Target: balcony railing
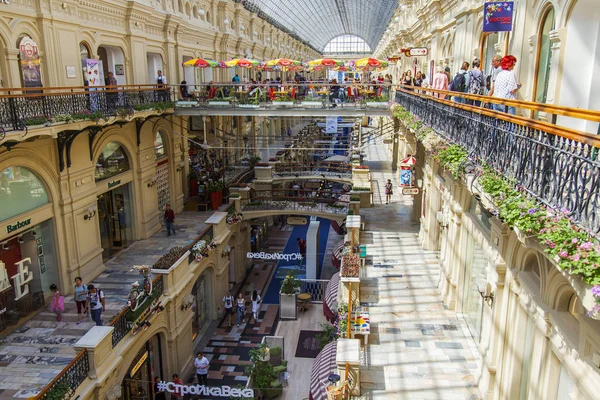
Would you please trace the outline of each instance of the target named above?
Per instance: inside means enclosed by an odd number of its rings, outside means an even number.
[[[103,119],[116,116],[133,116],[134,112],[152,109],[165,109],[172,108],[173,104],[172,88],[166,86],[152,85],[121,85],[117,86],[46,88],[17,88],[0,90],[0,128],[6,131],[17,130],[25,130],[31,126],[49,125],[61,123]]]
[[[298,164],[294,163],[290,164],[275,164],[273,170],[273,177],[283,178],[288,177],[311,176],[334,177],[342,179],[344,178],[348,179],[352,177],[352,165],[339,163],[317,162],[319,163],[305,164]]]
[[[213,227],[214,226],[210,225],[206,227],[203,230],[186,248],[187,251],[190,251],[190,256],[189,254],[188,261],[189,263],[193,262],[194,256],[192,252],[193,247],[200,241],[203,240],[208,244],[212,241],[214,236],[213,233]]]
[[[72,399],[76,390],[88,376],[89,370],[89,362],[87,350],[81,350],[76,356],[62,371],[59,375],[54,378],[35,398],[36,400],[65,399]]]
[[[274,82],[265,84],[239,83],[220,83],[180,86],[176,94],[176,107],[180,109],[191,108],[202,108],[266,109],[275,108],[333,108],[337,107],[358,109],[373,108],[387,108],[389,104],[391,85],[374,83],[345,83],[335,84],[319,82],[287,83],[279,83]]]
[[[329,280],[317,280],[301,279],[302,284],[301,293],[310,293],[312,296],[312,302],[317,303],[321,303],[324,301],[326,289],[329,282]]]
[[[242,200],[241,205],[242,211],[272,211],[276,210],[287,211],[312,212],[346,215],[349,209],[349,202],[344,194],[327,191],[297,190],[261,190],[252,192],[252,198]]]
[[[600,201],[600,163],[598,159],[598,150],[600,143],[598,136],[577,131],[551,124],[488,109],[455,102],[412,91],[401,90],[396,93],[396,101],[446,139],[465,148],[471,160],[487,164],[506,176],[516,181],[531,195],[544,204],[555,209],[566,209],[577,224],[597,235],[600,231],[600,217],[597,211]],[[554,115],[562,115],[596,122],[600,121],[600,112],[517,101],[503,100],[481,96],[470,96],[461,92],[460,96],[475,100],[482,100]]]

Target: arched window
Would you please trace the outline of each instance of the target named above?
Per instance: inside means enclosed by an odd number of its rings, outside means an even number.
[[[499,38],[499,34],[496,32],[485,34],[483,39],[480,53],[481,57],[481,70],[485,72],[486,75],[490,75],[492,67],[491,64],[492,59],[496,53],[495,46],[498,42]]]
[[[191,16],[191,7],[189,3],[186,3],[185,9],[186,13],[186,14],[188,17]]]
[[[194,6],[193,9],[193,14],[194,18],[196,18],[197,20],[198,16],[198,10],[197,6]]]
[[[546,103],[547,100],[549,77],[550,76],[551,58],[552,54],[551,45],[549,34],[555,28],[555,13],[553,8],[551,7],[546,12],[541,22],[538,37],[538,43],[536,61],[536,74],[534,90],[535,102]]]
[[[335,53],[341,53],[345,54],[352,53],[371,53],[371,49],[369,45],[363,39],[358,36],[354,35],[342,35],[333,39],[326,45],[324,49],[324,53],[328,54]]]
[[[154,143],[155,160],[163,157],[166,156],[165,140],[164,135],[161,131],[158,131],[155,136]]]
[[[212,24],[212,17],[210,11],[206,11],[206,21],[211,24]]]
[[[91,58],[91,53],[89,48],[85,43],[81,42],[79,46],[80,50],[80,58],[83,60]]]
[[[103,149],[97,160],[95,175],[95,181],[98,182],[109,178],[130,170],[130,165],[127,154],[125,150],[119,142],[109,142]]]
[[[49,203],[49,198],[44,185],[40,179],[30,170],[24,167],[15,166],[11,166],[0,172],[0,210],[0,221],[3,221],[46,204]]]
[[[183,7],[183,3],[182,0],[178,0],[178,11],[181,13],[183,13],[184,9]]]

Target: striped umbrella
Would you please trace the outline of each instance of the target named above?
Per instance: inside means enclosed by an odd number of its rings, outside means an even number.
[[[336,303],[337,303],[338,293],[339,287],[340,277],[339,273],[335,273],[331,278],[326,288],[325,295],[325,302],[330,310],[332,311],[337,308]]]
[[[192,67],[205,68],[209,67],[214,68],[219,67],[219,62],[213,60],[198,58],[197,59],[193,59],[185,62],[183,63],[183,67]]]
[[[337,346],[337,342],[335,341],[326,345],[316,357],[312,367],[310,390],[310,400],[327,400],[326,388],[328,384],[328,378],[330,374],[336,372],[337,368],[336,362]]]
[[[361,69],[365,69],[367,70],[385,67],[386,67],[390,64],[386,61],[384,61],[373,58],[362,58],[364,59],[359,59],[354,61],[354,67]]]
[[[333,67],[342,66],[343,62],[339,60],[325,58],[323,59],[319,59],[313,60],[308,62],[309,67],[315,67],[319,66],[328,67]]]
[[[270,60],[265,63],[266,66],[269,67],[279,66],[287,68],[287,67],[300,66],[302,65],[302,62],[295,60],[280,58],[281,59],[276,59]]]
[[[344,248],[345,242],[342,240],[336,245],[333,251],[333,256],[338,259],[341,259],[341,254]]]
[[[224,62],[225,65],[230,68],[237,67],[245,68],[256,67],[260,65],[260,61],[257,60],[241,58],[242,59],[235,59],[227,61]]]

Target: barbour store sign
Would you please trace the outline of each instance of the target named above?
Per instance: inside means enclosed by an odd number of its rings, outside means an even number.
[[[112,181],[108,183],[108,189],[110,189],[116,186],[120,185],[121,181],[122,180],[114,180],[116,181]]]
[[[20,229],[31,224],[31,218],[28,219],[23,221],[18,221],[14,224],[10,225],[7,225],[7,233],[11,233]]]

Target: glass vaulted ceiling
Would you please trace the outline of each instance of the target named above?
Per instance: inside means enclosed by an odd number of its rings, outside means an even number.
[[[336,37],[346,34],[350,34],[362,37],[371,48],[375,48],[388,25],[398,4],[398,0],[241,0],[245,7],[290,33],[322,53],[326,44]]]

